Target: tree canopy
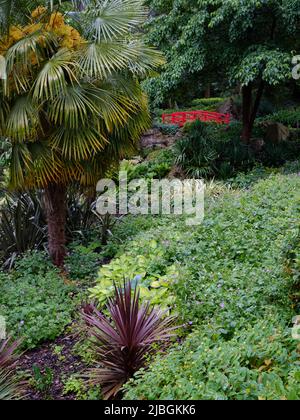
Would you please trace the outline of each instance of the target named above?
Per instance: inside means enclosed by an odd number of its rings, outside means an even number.
[[[267,85],[276,85],[291,79],[291,62],[293,56],[300,46],[300,0],[197,0],[192,1],[184,0],[147,0],[153,12],[147,24],[150,30],[149,38],[152,43],[164,51],[167,57],[167,63],[161,75],[147,82],[147,88],[155,107],[167,102],[168,97],[176,98],[181,86],[188,89],[190,82],[193,89],[204,89],[207,83],[217,83],[220,88],[229,88],[237,85],[242,86],[257,85],[262,81]]]

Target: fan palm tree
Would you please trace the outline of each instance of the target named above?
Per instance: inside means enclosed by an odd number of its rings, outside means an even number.
[[[62,7],[54,4],[52,9],[40,7],[33,11],[26,24],[10,26],[7,34],[3,35],[0,41],[0,54],[6,57],[7,80],[3,82],[0,92],[0,135],[9,139],[11,143],[10,184],[15,190],[40,189],[44,190],[45,212],[47,218],[49,252],[56,266],[63,267],[65,254],[66,189],[69,184],[75,181],[85,188],[93,188],[109,167],[129,152],[133,151],[137,141],[144,130],[148,128],[150,120],[147,108],[147,100],[140,87],[139,78],[163,63],[161,54],[143,44],[138,29],[148,15],[142,0],[96,0],[85,2],[84,10],[74,12],[69,1]]]

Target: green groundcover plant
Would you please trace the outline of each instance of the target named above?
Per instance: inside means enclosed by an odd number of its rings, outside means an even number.
[[[299,395],[299,353],[298,342],[292,339],[291,329],[293,317],[299,312],[298,304],[289,298],[295,285],[287,269],[286,248],[299,232],[300,193],[300,176],[271,175],[268,179],[259,182],[248,192],[232,191],[219,200],[207,213],[203,224],[192,232],[177,231],[177,240],[172,244],[176,250],[172,256],[185,272],[173,289],[176,310],[184,320],[194,324],[194,332],[187,340],[176,346],[167,356],[156,360],[148,372],[140,372],[134,381],[126,386],[126,398],[141,399],[281,399],[297,399]],[[170,227],[165,226],[165,235]]]
[[[61,334],[67,324],[71,322],[75,304],[74,296],[75,290],[74,286],[70,285],[64,284],[58,270],[52,266],[51,262],[44,253],[33,252],[18,260],[15,269],[9,273],[0,273],[0,314],[6,318],[8,331],[15,337],[22,337],[22,345],[27,348],[33,348],[43,341],[52,340]]]

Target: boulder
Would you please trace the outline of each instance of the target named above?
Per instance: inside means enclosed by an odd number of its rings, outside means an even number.
[[[290,135],[290,131],[289,128],[280,123],[276,122],[270,122],[272,121],[264,123],[264,125],[266,128],[265,141],[270,143],[277,144],[283,141],[289,140],[288,139]]]

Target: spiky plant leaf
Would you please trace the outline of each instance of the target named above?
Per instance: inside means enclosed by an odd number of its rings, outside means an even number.
[[[16,379],[15,372],[16,363],[17,359],[16,355],[16,351],[19,345],[19,342],[13,342],[9,339],[5,340],[0,340],[0,400],[18,400],[22,398],[22,384]]]
[[[152,354],[156,351],[174,335],[174,330],[179,328],[174,326],[174,317],[166,317],[166,313],[156,308],[151,308],[149,303],[140,305],[139,289],[136,285],[133,290],[129,281],[122,287],[115,286],[115,299],[110,300],[107,309],[109,313],[109,318],[97,310],[95,306],[89,304],[88,309],[83,308],[82,317],[90,329],[90,333],[93,338],[92,342],[98,358],[99,366],[89,371],[90,381],[94,384],[101,385],[105,400],[117,395],[125,382],[137,371],[146,365],[146,356]]]
[[[16,257],[28,250],[40,247],[46,239],[45,221],[42,212],[41,201],[39,197],[29,193],[20,194],[16,193],[7,193],[5,200],[1,207],[0,214],[0,257],[1,261],[6,268],[11,268],[14,263]]]

